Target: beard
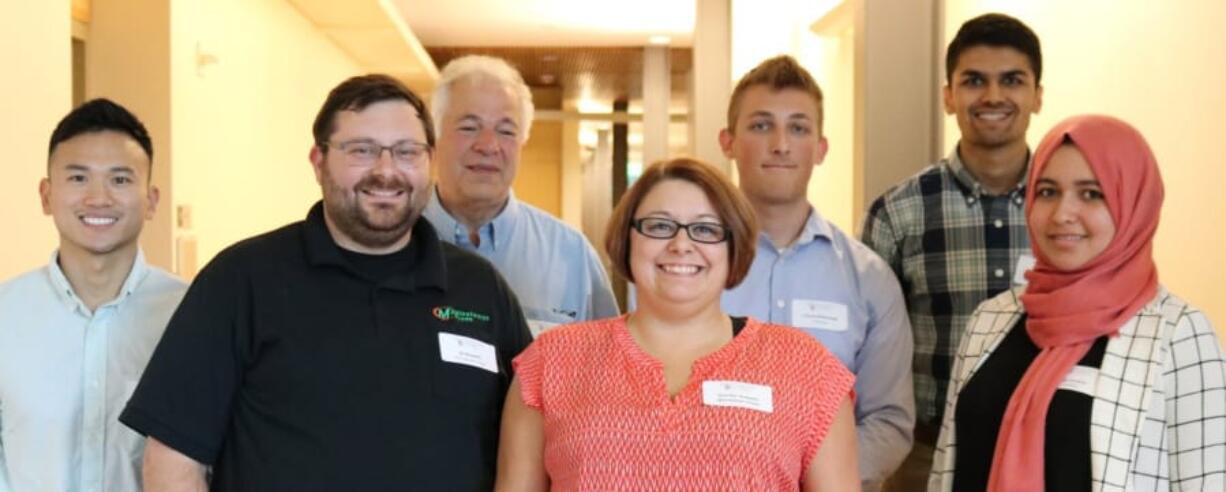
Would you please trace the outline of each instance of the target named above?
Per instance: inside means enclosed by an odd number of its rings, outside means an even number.
[[[389,247],[405,237],[420,216],[425,204],[425,189],[416,189],[402,177],[398,175],[388,176],[372,174],[366,175],[350,189],[343,188],[334,181],[325,165],[322,184],[325,210],[338,231],[362,246],[373,249],[379,249]],[[409,198],[403,205],[381,204],[371,205],[370,209],[364,208],[359,201],[362,190],[401,191]]]

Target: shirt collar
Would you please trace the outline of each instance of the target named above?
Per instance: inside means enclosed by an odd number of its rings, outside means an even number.
[[[810,211],[802,229],[794,242],[784,249],[801,247],[817,239],[822,238],[828,242],[832,242],[833,232],[830,225],[819,213],[816,208],[810,205]],[[761,232],[760,235],[761,240],[772,248],[774,248],[769,236],[765,232]]]
[[[89,309],[82,304],[58,262],[59,251],[58,249],[52,253],[47,267],[50,280],[58,298],[72,308],[78,308],[84,313],[90,313]],[[148,274],[149,269],[142,250],[138,248],[134,261],[124,282],[115,298],[103,304],[99,307],[121,304],[133,293]]]
[[[418,218],[411,229],[411,241],[416,247],[406,247],[392,254],[415,255],[411,269],[392,276],[381,285],[386,287],[409,291],[422,287],[434,287],[446,291],[446,267],[441,245],[436,233],[427,220]],[[309,211],[303,227],[303,238],[307,262],[313,266],[325,266],[338,267],[359,278],[365,278],[355,270],[343,256],[338,245],[333,240],[323,216],[322,201],[316,203]]]
[[[494,251],[507,247],[515,227],[523,213],[523,208],[516,198],[512,189],[508,191],[508,200],[502,210],[488,223],[481,226],[478,231],[479,235],[488,237]],[[460,223],[442,206],[438,196],[437,185],[432,190],[426,209],[425,214],[433,224],[437,227],[441,234],[454,234],[454,243],[461,244],[467,243],[468,231],[466,227]]]
[[[955,145],[953,149],[945,160],[951,171],[959,188],[968,198],[981,197],[987,195],[981,184],[971,173],[960,158],[959,145]],[[1028,149],[1025,168],[1023,170],[1022,176],[1008,194],[1010,198],[1019,200],[1024,196],[1026,183],[1032,156]]]

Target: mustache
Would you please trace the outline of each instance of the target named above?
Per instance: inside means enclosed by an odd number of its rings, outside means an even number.
[[[354,185],[354,190],[365,189],[396,190],[411,193],[414,187],[405,179],[397,175],[388,176],[382,175],[371,174],[364,177]]]

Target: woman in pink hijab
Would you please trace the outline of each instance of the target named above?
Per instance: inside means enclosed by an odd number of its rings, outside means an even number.
[[[1149,146],[1134,128],[1115,118],[1094,115],[1069,118],[1052,129],[1039,144],[1028,176],[1026,214],[1036,267],[1025,275],[1029,283],[982,303],[972,316],[953,364],[945,416],[928,489],[942,491],[1226,490],[1226,363],[1215,330],[1201,312],[1160,285],[1151,252],[1164,194],[1160,173]]]

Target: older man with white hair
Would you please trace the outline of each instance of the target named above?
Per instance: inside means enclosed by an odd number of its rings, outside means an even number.
[[[465,56],[452,61],[444,67],[430,105],[439,133],[435,162],[437,183],[423,214],[437,229],[441,239],[476,252],[492,262],[510,284],[521,303],[534,335],[555,324],[617,316],[619,312],[606,272],[593,247],[582,234],[542,210],[517,200],[511,189],[519,163],[521,148],[528,139],[534,111],[531,93],[518,71],[501,59],[484,56]]]

